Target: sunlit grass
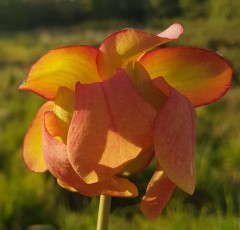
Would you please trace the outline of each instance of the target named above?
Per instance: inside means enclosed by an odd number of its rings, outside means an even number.
[[[121,210],[117,210],[111,213],[109,225],[109,230],[121,230],[125,229],[130,230],[162,230],[160,229],[169,230],[223,230],[240,230],[240,218],[238,215],[230,214],[223,214],[219,212],[208,214],[204,212],[204,209],[197,215],[186,209],[183,205],[176,202],[171,202],[171,206],[167,208],[165,213],[160,218],[153,222],[145,219],[139,212],[131,213],[133,215],[125,214],[131,211],[131,207],[127,207]],[[85,213],[73,212],[68,212],[70,211],[63,212],[64,216],[60,221],[60,230],[75,230],[79,229],[94,230],[96,227],[96,222],[97,218],[96,214],[97,208],[97,203],[98,199],[95,199],[85,211]],[[173,206],[175,206],[176,210],[172,210]],[[132,208],[133,210],[136,208]]]

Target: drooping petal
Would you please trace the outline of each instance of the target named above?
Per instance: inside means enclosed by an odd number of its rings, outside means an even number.
[[[99,82],[100,80],[97,72],[96,63],[96,57],[98,50],[92,47],[88,46],[73,46],[71,47],[67,47],[56,49],[51,51],[45,55],[38,61],[33,65],[30,71],[27,80],[18,88],[21,90],[29,90],[47,99],[54,99],[56,95],[58,87],[65,86],[74,92],[76,82],[80,82],[85,84]]]
[[[29,169],[32,171],[39,172],[43,172],[47,170],[42,154],[42,126],[45,112],[53,110],[53,102],[49,101],[42,106],[37,113],[31,125],[28,130],[24,139],[23,146],[23,157],[24,161]]]
[[[138,196],[138,191],[135,185],[127,179],[123,178],[116,177],[112,177],[114,178],[106,181],[107,182],[102,182],[104,185],[103,192],[102,190],[101,194],[116,197],[134,197]]]
[[[65,144],[59,141],[50,134],[49,130],[49,126],[46,126],[46,123],[51,124],[51,127],[57,127],[57,121],[55,116],[53,112],[49,112],[45,114],[45,124],[43,127],[43,154],[48,170],[60,181],[62,181],[62,185],[65,184],[65,186],[72,187],[77,190],[80,190],[82,194],[89,196],[94,196],[100,193],[101,189],[97,187],[89,189],[84,186],[85,184],[73,169],[68,159],[67,154],[67,148]],[[73,186],[77,184],[77,187]],[[51,133],[52,131],[54,129],[51,129]]]
[[[198,106],[210,103],[222,97],[231,85],[232,69],[230,65],[220,56],[212,52],[206,50],[194,48],[163,48],[148,52],[140,59],[140,63],[144,66],[151,77],[153,79],[161,76],[173,87],[188,98],[194,106]]]
[[[163,210],[171,196],[176,186],[173,182],[169,180],[166,176],[163,171],[159,170],[157,170],[154,174],[149,184],[147,189],[146,194],[142,199],[140,206],[141,210],[146,217],[153,221],[157,219],[161,214]]]
[[[195,143],[195,112],[193,107],[189,100],[174,89],[170,87],[169,98],[165,105],[160,112],[157,117],[155,123],[154,141],[155,151],[156,156],[159,164],[162,169],[166,174],[169,179],[173,181],[176,185],[186,192],[192,194],[194,190],[195,186],[195,163],[194,159]]]
[[[125,29],[114,33],[105,39],[102,43],[99,49],[100,51],[97,57],[97,63],[100,76],[103,80],[108,78],[115,74],[117,68],[125,68],[128,62],[132,60],[134,61],[139,59],[140,56],[151,49],[157,46],[167,42],[171,40],[179,38],[179,37],[183,31],[181,24],[173,24],[167,29],[161,33],[157,35],[155,35],[145,32],[132,29]]]
[[[114,177],[104,181],[101,183],[90,184],[86,184],[77,174],[73,169],[67,157],[67,148],[65,144],[61,142],[54,138],[51,134],[57,133],[53,130],[58,128],[56,117],[53,112],[49,112],[45,114],[45,124],[43,128],[43,155],[48,169],[58,180],[59,185],[69,190],[73,191],[77,191],[82,194],[88,196],[95,196],[100,194],[104,194],[114,196],[119,196],[130,197],[137,196],[138,192],[136,186],[126,179]]]
[[[137,157],[143,148],[149,147],[153,142],[153,125],[155,117],[157,114],[153,107],[146,102],[136,91],[127,75],[123,70],[119,70],[115,76],[101,83],[88,85],[76,84],[76,106],[68,134],[68,155],[71,163],[75,170],[86,183],[95,183],[98,181],[103,180],[117,173],[130,161]]]

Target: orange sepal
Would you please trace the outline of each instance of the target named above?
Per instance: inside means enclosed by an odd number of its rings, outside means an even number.
[[[32,171],[39,172],[43,172],[47,170],[47,168],[42,155],[42,126],[44,118],[44,113],[48,111],[52,111],[54,106],[53,102],[49,101],[50,102],[45,103],[38,111],[34,119],[25,136],[23,144],[23,157],[24,161],[28,168]]]
[[[74,91],[76,82],[80,82],[86,84],[93,83],[101,81],[100,80],[97,70],[96,63],[96,57],[98,50],[95,48],[88,46],[74,46],[70,47],[66,47],[53,50],[49,52],[33,65],[29,72],[27,80],[18,88],[21,90],[28,90],[33,92],[47,99],[51,100],[55,98],[57,91],[60,86],[64,86]]]
[[[163,32],[156,35],[141,31],[132,29],[124,29],[114,33],[105,39],[100,46],[99,51],[97,58],[97,64],[100,76],[103,80],[108,78],[115,74],[117,68],[125,68],[128,62],[138,60],[141,55],[153,48],[157,46],[172,40],[176,39],[180,36],[183,31],[181,24],[173,24]]]
[[[139,61],[146,69],[152,79],[159,77],[162,77],[173,87],[188,98],[195,107],[201,105],[208,104],[222,97],[231,85],[232,69],[228,62],[227,62],[220,56],[210,51],[196,48],[162,48],[150,52],[144,55]]]

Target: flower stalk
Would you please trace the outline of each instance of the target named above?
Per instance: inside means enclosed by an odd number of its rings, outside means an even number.
[[[104,195],[100,195],[99,211],[98,213],[97,230],[107,230],[108,228],[109,217],[111,204],[111,197],[109,196]]]

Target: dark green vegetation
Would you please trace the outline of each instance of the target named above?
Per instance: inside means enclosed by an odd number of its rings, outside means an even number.
[[[28,171],[23,163],[21,155],[21,147],[23,138],[30,123],[43,100],[30,93],[17,91],[18,86],[26,78],[29,66],[50,49],[66,45],[87,44],[98,46],[104,37],[115,30],[126,27],[133,27],[157,33],[174,22],[181,22],[185,29],[184,35],[177,41],[167,44],[169,46],[191,46],[209,49],[220,54],[232,63],[234,70],[234,82],[232,88],[223,99],[214,104],[197,109],[198,118],[196,159],[197,181],[196,191],[192,197],[177,189],[161,218],[155,223],[151,223],[142,216],[138,208],[138,200],[128,199],[113,199],[112,214],[110,221],[110,229],[154,229],[176,229],[181,230],[194,229],[226,229],[231,230],[240,229],[240,140],[240,127],[239,123],[240,111],[240,97],[238,84],[240,80],[239,69],[240,38],[239,29],[239,1],[217,0],[204,1],[194,0],[176,0],[166,1],[162,0],[140,1],[144,4],[136,4],[136,1],[118,1],[104,0],[105,4],[95,7],[100,1],[95,0],[56,1],[2,0],[0,4],[0,27],[2,31],[0,35],[0,230],[37,229],[60,229],[64,230],[87,229],[95,229],[98,198],[90,199],[75,193],[71,193],[58,187],[53,177],[48,174],[35,174]],[[137,176],[143,191],[145,185],[143,181],[148,171]],[[114,1],[110,12],[106,11]],[[58,15],[51,13],[58,9]],[[95,20],[104,17],[105,21]],[[117,16],[118,20],[113,19],[113,15]],[[88,21],[91,17],[96,21]],[[131,8],[125,5],[131,3]],[[121,2],[122,7],[117,6]]]
[[[62,26],[67,26],[81,22],[84,20],[120,19],[126,19],[138,22],[144,22],[154,18],[166,18],[183,17],[191,19],[202,18],[212,18],[223,21],[228,20],[236,20],[240,15],[240,1],[238,0],[233,1],[225,0],[130,0],[100,0],[31,0],[1,0],[0,5],[0,29],[16,30],[23,29],[28,29],[41,26],[50,27],[57,25]]]

